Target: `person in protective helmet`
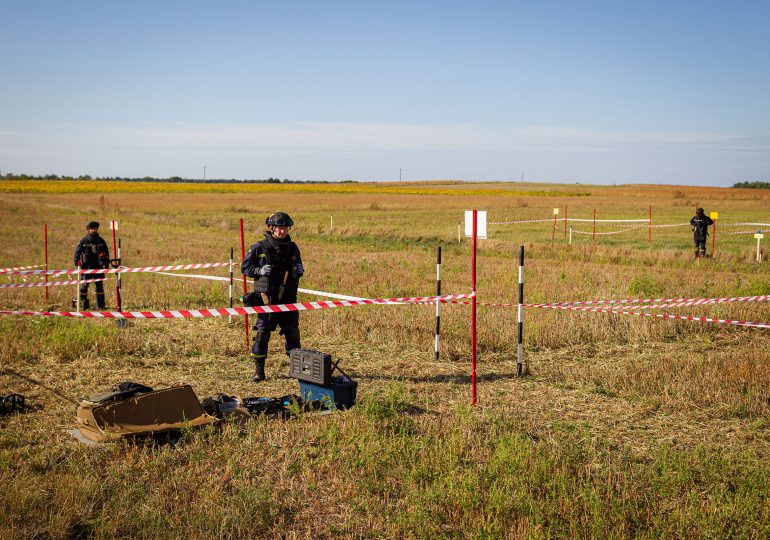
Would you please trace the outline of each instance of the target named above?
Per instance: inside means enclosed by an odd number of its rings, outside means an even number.
[[[288,234],[294,223],[288,214],[280,211],[270,215],[266,220],[268,230],[264,232],[264,238],[251,246],[241,266],[241,274],[254,278],[254,290],[260,297],[259,305],[296,303],[299,279],[304,273],[300,250]],[[265,365],[271,333],[279,326],[284,337],[286,354],[295,348],[300,348],[299,312],[294,311],[258,315],[254,328],[255,332],[250,356],[254,360],[255,370],[252,380],[257,383],[265,379]]]
[[[78,243],[74,253],[74,264],[82,269],[99,269],[108,268],[110,261],[109,251],[105,240],[98,234],[99,222],[91,221],[86,226],[87,234]],[[103,281],[95,281],[95,287],[97,308],[101,310],[106,308]],[[79,291],[81,307],[85,310],[89,309],[88,290],[90,283],[85,282],[80,285]],[[85,280],[104,279],[104,274],[87,274],[81,277]]]
[[[710,217],[705,215],[703,208],[697,208],[696,215],[691,218],[690,222],[694,235],[695,257],[705,257],[706,253],[706,243],[708,234],[708,227],[714,223]]]

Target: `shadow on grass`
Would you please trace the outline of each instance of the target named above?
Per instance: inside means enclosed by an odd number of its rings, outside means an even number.
[[[398,381],[417,383],[438,383],[461,384],[470,384],[472,380],[471,374],[438,374],[427,376],[393,376],[391,377],[383,375],[359,375],[354,379],[359,380],[375,380]],[[515,379],[519,378],[515,372],[508,372],[504,373],[494,373],[475,376],[477,382],[491,382],[506,379]]]
[[[47,385],[37,380],[11,369],[3,369],[2,374],[10,375],[28,382],[44,389],[55,395],[61,399],[75,404],[79,404],[80,400],[74,397],[63,394],[58,390]]]

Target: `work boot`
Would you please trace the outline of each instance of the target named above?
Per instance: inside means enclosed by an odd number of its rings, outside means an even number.
[[[251,378],[252,381],[256,383],[260,382],[266,379],[265,370],[265,358],[255,358],[255,370],[254,374]]]
[[[89,309],[90,307],[89,299],[87,297],[85,298],[81,297],[80,302],[80,306],[81,310],[85,311]]]

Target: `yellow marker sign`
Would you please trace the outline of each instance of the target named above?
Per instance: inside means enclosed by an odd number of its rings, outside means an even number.
[[[718,212],[714,211],[715,212],[710,212],[710,218],[713,220],[717,220],[718,218]]]
[[[553,210],[553,214],[556,215],[560,214],[559,213],[559,208],[554,208]]]
[[[755,235],[754,233],[754,238],[759,239],[757,240],[763,239],[764,235],[761,233],[756,233]]]

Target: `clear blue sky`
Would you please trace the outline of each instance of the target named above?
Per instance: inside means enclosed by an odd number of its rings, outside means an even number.
[[[400,168],[404,179],[521,180],[551,182],[729,185],[737,181],[770,180],[770,1],[447,1],[375,2],[355,1],[67,1],[0,0],[0,171],[102,176],[184,176],[218,178],[256,178],[398,180]]]

